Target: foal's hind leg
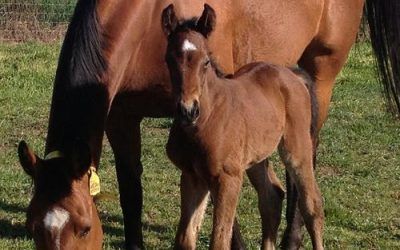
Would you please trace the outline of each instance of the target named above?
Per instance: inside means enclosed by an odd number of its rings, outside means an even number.
[[[142,222],[141,220],[143,199],[141,182],[142,166],[140,159],[141,153],[140,122],[141,118],[130,116],[123,111],[123,107],[114,104],[109,115],[106,132],[114,153],[120,194],[120,202],[123,214],[124,221],[125,245],[125,249],[139,249],[143,248]]]
[[[200,229],[202,223],[205,210],[207,206],[208,198],[209,195],[207,183],[205,181],[194,175],[194,173],[183,170],[181,177],[181,215],[178,229],[177,234],[175,240],[175,249],[196,249],[196,244],[197,236]]]
[[[323,234],[323,212],[321,195],[314,176],[313,165],[313,158],[311,137],[296,138],[296,134],[292,133],[287,139],[284,138],[281,143],[279,148],[280,154],[290,176],[294,182],[297,190],[298,190],[299,202],[299,207],[308,231],[311,237],[314,249],[323,249],[322,232]]]
[[[275,245],[277,237],[278,229],[280,223],[282,207],[282,201],[284,197],[284,191],[280,182],[272,168],[269,164],[268,159],[253,166],[247,170],[247,174],[258,195],[259,204],[259,209],[262,221],[262,249],[275,249]]]

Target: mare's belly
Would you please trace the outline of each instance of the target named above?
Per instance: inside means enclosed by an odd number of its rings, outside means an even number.
[[[169,93],[160,90],[152,89],[147,90],[137,91],[130,91],[121,93],[116,96],[113,102],[113,108],[123,109],[123,112],[129,113],[129,114],[141,117],[152,117],[156,118],[165,117],[172,117],[175,106],[172,97]]]

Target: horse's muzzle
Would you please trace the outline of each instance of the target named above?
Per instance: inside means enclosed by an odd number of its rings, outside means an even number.
[[[178,102],[177,107],[177,118],[180,123],[185,126],[189,126],[195,124],[199,116],[200,112],[199,108],[199,104],[197,100],[195,100],[192,105],[186,105],[182,102]]]

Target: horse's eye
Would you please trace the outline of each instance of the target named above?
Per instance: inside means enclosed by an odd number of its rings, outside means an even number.
[[[210,63],[210,61],[211,60],[207,59],[204,65],[205,68],[209,67]]]
[[[79,232],[79,237],[82,238],[86,237],[89,233],[91,229],[91,227],[89,226],[85,227],[84,229]]]

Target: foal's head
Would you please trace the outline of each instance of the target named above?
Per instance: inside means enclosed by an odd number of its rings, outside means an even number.
[[[179,22],[175,14],[173,5],[171,4],[162,12],[162,27],[164,32],[168,38],[168,45],[166,55],[166,62],[167,62],[173,87],[173,91],[177,105],[176,115],[183,125],[193,125],[197,120],[200,113],[200,103],[199,101],[206,78],[206,76],[211,67],[211,62],[207,46],[206,39],[213,30],[216,22],[216,16],[215,12],[209,5],[205,4],[203,14],[198,20],[194,20]]]
[[[102,231],[101,226],[93,200],[90,196],[89,191],[89,179],[88,175],[91,162],[89,147],[84,144],[78,143],[70,153],[66,156],[62,153],[57,151],[50,154],[44,159],[38,158],[28,147],[24,141],[19,144],[18,153],[20,162],[25,172],[33,179],[34,189],[34,194],[27,211],[27,219],[26,224],[27,228],[32,235],[37,249],[100,249],[102,242]]]

